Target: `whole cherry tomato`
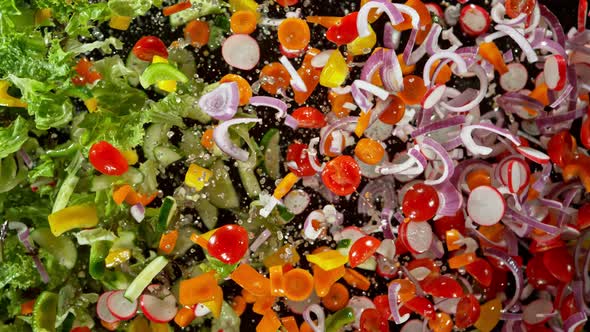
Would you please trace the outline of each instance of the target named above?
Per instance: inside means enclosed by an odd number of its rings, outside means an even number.
[[[136,42],[132,50],[133,54],[138,58],[142,60],[151,62],[154,56],[157,55],[164,58],[168,58],[168,51],[163,41],[157,37],[153,36],[144,36]]]
[[[404,214],[413,221],[425,221],[435,217],[439,204],[439,200],[437,192],[432,186],[421,183],[416,183],[408,189],[404,196],[402,204],[402,210]]]
[[[312,176],[316,174],[316,171],[312,167],[310,163],[307,151],[307,145],[303,143],[295,142],[288,146],[286,157],[286,162],[294,162],[298,167],[293,167],[289,166],[288,169],[295,174],[300,177],[308,176]],[[316,160],[317,163],[317,157]]]
[[[349,263],[352,268],[354,268],[365,261],[374,254],[380,245],[381,241],[376,238],[372,236],[367,235],[355,241],[352,245],[349,252]]]
[[[471,294],[467,294],[467,295],[461,298],[457,305],[457,309],[455,317],[455,325],[459,328],[466,328],[474,324],[478,319],[480,315],[480,306],[479,302],[475,296]]]
[[[574,269],[574,259],[565,246],[555,248],[547,251],[543,253],[543,261],[544,265],[547,269],[554,277],[560,281],[565,283],[569,283],[573,279]]]
[[[377,309],[371,308],[363,310],[360,319],[360,326],[361,332],[389,332],[389,324],[387,320],[381,315]]]
[[[337,195],[344,196],[351,194],[357,189],[361,181],[361,171],[356,161],[351,156],[341,155],[331,160],[326,164],[324,169],[321,174],[322,180],[328,189]]]
[[[248,232],[241,226],[233,224],[234,225],[226,225],[219,228],[212,235],[208,242],[207,247],[209,254],[227,264],[234,264],[240,261],[248,249]]]
[[[344,17],[336,24],[328,29],[326,33],[326,38],[330,41],[336,43],[337,45],[341,45],[350,43],[355,40],[358,36],[357,24],[357,20],[358,12],[354,12],[349,14]]]
[[[526,14],[527,16],[531,14],[536,4],[537,0],[506,0],[505,3],[506,13],[510,18],[514,18],[518,17],[522,13]]]
[[[590,117],[587,117],[583,122],[581,127],[580,138],[582,144],[585,148],[590,149]]]
[[[111,144],[105,141],[101,141],[92,145],[89,152],[89,160],[96,170],[104,174],[118,176],[124,174],[128,169],[128,165],[127,161],[121,152]]]
[[[326,122],[324,114],[316,108],[308,106],[298,107],[291,115],[298,121],[298,126],[302,128],[321,128],[325,126]]]

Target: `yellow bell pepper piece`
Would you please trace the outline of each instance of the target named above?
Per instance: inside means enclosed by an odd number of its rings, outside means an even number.
[[[297,182],[300,178],[292,172],[291,172],[285,176],[280,182],[275,189],[273,195],[276,199],[280,199],[286,195]]]
[[[196,189],[196,191],[202,190],[205,185],[209,180],[213,174],[210,170],[206,169],[195,164],[190,164],[189,168],[185,176],[185,184],[191,187]]]
[[[98,223],[98,219],[96,207],[92,204],[84,204],[82,205],[77,205],[68,207],[60,210],[49,215],[48,218],[50,229],[54,236],[58,236],[70,230],[78,228],[88,228],[95,227]]]
[[[174,80],[161,80],[163,81],[158,81],[156,84],[158,88],[164,91],[168,92],[172,92],[176,91],[177,86],[177,82]],[[152,63],[169,63],[167,59],[159,56],[155,55],[152,60]]]
[[[369,24],[370,35],[363,37],[358,37],[351,43],[347,44],[347,48],[348,52],[355,56],[360,55],[371,53],[372,49],[375,45],[377,40],[377,36]]]
[[[136,151],[132,149],[128,150],[122,151],[122,153],[124,157],[129,165],[133,165],[137,163],[138,161],[138,155]]]
[[[93,97],[85,100],[84,99],[84,103],[89,112],[92,113],[96,112],[98,104],[98,102],[97,98]]]
[[[0,81],[0,106],[13,107],[27,107],[27,104],[23,102],[19,99],[12,96],[8,94],[8,89],[10,85],[11,84],[7,81]]]
[[[478,320],[474,323],[474,327],[483,332],[491,332],[498,323],[500,319],[502,308],[502,302],[497,298],[487,302],[481,306],[480,311],[481,313]]]
[[[105,266],[108,268],[114,267],[119,265],[127,261],[131,258],[131,250],[129,249],[120,248],[118,249],[110,249],[109,253],[105,259]]]
[[[207,250],[208,246],[208,242],[211,237],[215,232],[218,229],[214,229],[202,234],[192,233],[190,237],[190,240],[196,244],[200,245],[203,249]]]
[[[210,301],[203,302],[202,304],[210,310],[214,318],[219,318],[220,313],[223,302],[223,291],[221,287],[217,285],[214,289],[214,294],[212,300]]]
[[[322,252],[315,254],[310,254],[306,255],[307,260],[311,263],[315,264],[323,270],[328,271],[345,265],[348,261],[348,257],[343,255],[337,250],[330,250]]]
[[[286,264],[291,264],[293,265],[299,262],[300,257],[294,246],[290,244],[287,244],[278,249],[276,252],[271,255],[264,258],[263,263],[267,268],[278,265],[282,266]]]
[[[48,20],[52,17],[52,10],[49,8],[43,8],[35,12],[35,24],[38,25],[44,24]]]
[[[237,11],[244,10],[255,12],[258,16],[259,14],[257,10],[258,10],[258,4],[253,0],[229,0],[230,8],[232,12],[233,13]]]
[[[330,56],[326,64],[322,70],[320,74],[320,85],[330,88],[334,88],[339,86],[344,83],[349,73],[349,69],[347,63],[342,55],[339,50],[334,50]]]
[[[113,15],[110,20],[109,22],[109,26],[113,29],[125,31],[129,28],[132,18],[128,16],[123,16]]]

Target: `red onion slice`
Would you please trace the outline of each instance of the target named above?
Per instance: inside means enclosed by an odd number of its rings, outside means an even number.
[[[394,50],[386,50],[383,56],[383,65],[381,66],[380,75],[385,89],[392,92],[402,91],[404,87],[403,82],[403,74],[399,60]]]
[[[383,39],[383,44],[386,48],[393,49],[398,49],[401,38],[401,32],[393,28],[394,27],[390,24],[385,24],[384,26]]]
[[[288,107],[286,103],[279,99],[273,97],[263,96],[255,96],[250,99],[249,103],[254,106],[260,106],[269,107],[277,110],[276,117],[278,119],[285,117]]]
[[[582,326],[586,323],[587,319],[587,315],[583,312],[579,312],[570,316],[569,318],[565,320],[563,324],[564,330],[564,332],[575,332],[578,327]]]
[[[264,229],[254,241],[251,245],[250,247],[250,251],[252,252],[256,252],[261,245],[270,237],[271,233],[268,229]]]
[[[495,248],[490,248],[484,251],[484,256],[490,256],[494,257],[504,264],[511,272],[514,276],[515,280],[514,291],[514,295],[505,305],[503,310],[506,311],[512,308],[516,303],[520,297],[522,292],[524,283],[522,270],[516,261],[505,252]]]
[[[383,63],[383,59],[384,51],[383,49],[375,50],[367,60],[361,70],[360,79],[366,81],[371,81],[374,75],[381,67]]]
[[[202,96],[199,101],[199,106],[205,113],[218,120],[229,120],[236,114],[239,104],[239,92],[237,83],[233,82],[221,83],[217,88]]]
[[[523,52],[526,56],[529,63],[534,63],[538,61],[538,57],[535,52],[528,40],[520,33],[511,26],[499,24],[495,26],[496,30],[512,38],[519,46]],[[494,39],[488,36],[483,39],[488,43]]]
[[[334,130],[343,129],[350,131],[354,130],[354,128],[346,128],[352,126],[350,125],[355,125],[358,121],[358,117],[352,116],[348,116],[332,123],[328,126],[323,128],[320,137],[320,142],[319,151],[321,155],[326,155],[326,141],[329,136]]]
[[[398,294],[401,289],[401,285],[395,282],[389,283],[388,292],[388,296],[389,306],[395,323],[399,325],[404,323],[410,318],[410,314],[408,312],[402,316],[400,316],[398,304]]]
[[[479,145],[474,141],[472,135],[472,131],[476,129],[481,129],[489,131],[507,138],[513,143],[518,146],[520,146],[520,141],[518,137],[512,134],[508,130],[501,128],[499,128],[491,124],[479,124],[473,125],[466,126],[462,128],[460,136],[466,148],[472,153],[478,155],[487,155],[492,153],[493,149],[485,146]]]
[[[304,310],[303,315],[304,320],[307,322],[314,332],[325,332],[325,314],[323,309],[320,305],[316,304],[311,304]],[[317,324],[311,317],[311,313],[314,313],[317,319]]]
[[[369,28],[368,17],[370,10],[374,8],[385,12],[392,24],[398,24],[403,22],[404,20],[403,16],[398,8],[393,4],[385,0],[372,0],[363,5],[359,11],[357,18],[357,29],[359,33],[359,37],[365,37],[370,36],[371,32]]]
[[[225,153],[231,157],[236,159],[240,161],[247,161],[249,157],[248,151],[242,149],[237,146],[231,142],[228,131],[229,127],[239,124],[256,123],[261,123],[263,120],[256,118],[235,118],[230,120],[225,121],[216,126],[213,132],[213,137],[216,145]]]
[[[439,198],[439,207],[436,214],[440,216],[455,216],[457,212],[461,207],[463,203],[463,195],[448,181],[443,181],[442,183],[435,185]]]
[[[433,180],[429,179],[424,181],[425,184],[430,185],[434,185],[439,184],[447,180],[453,174],[454,170],[454,165],[453,161],[447,151],[443,148],[441,144],[430,138],[428,136],[422,140],[420,146],[423,151],[425,148],[430,150],[434,152],[442,162],[443,166],[443,172],[437,179]]]
[[[471,66],[471,72],[475,73],[475,74],[479,80],[479,84],[480,84],[478,92],[474,99],[470,99],[468,103],[458,107],[453,106],[449,103],[443,102],[440,104],[446,109],[453,112],[465,112],[470,110],[478,106],[485,97],[487,93],[489,82],[486,74],[484,70],[481,66],[475,64]]]
[[[145,208],[141,203],[137,203],[130,208],[130,213],[133,217],[138,223],[142,222],[145,216]]]
[[[431,78],[430,76],[431,68],[437,60],[448,59],[454,62],[460,75],[467,72],[467,65],[464,59],[458,54],[454,52],[448,51],[442,51],[442,52],[435,54],[428,59],[423,69],[423,78],[425,86],[431,86]]]
[[[38,255],[36,249],[29,239],[30,230],[24,223],[16,221],[8,222],[8,228],[17,231],[17,236],[19,240],[27,250],[32,257],[35,266],[38,271],[42,281],[46,284],[49,283],[50,279],[49,275]]]

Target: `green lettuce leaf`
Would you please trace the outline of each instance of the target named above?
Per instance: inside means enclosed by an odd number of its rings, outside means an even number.
[[[80,144],[84,147],[84,151],[87,152],[92,144],[102,140],[107,141],[121,150],[128,150],[133,148],[142,143],[145,132],[142,126],[147,122],[145,115],[139,111],[131,111],[126,114],[116,114],[112,112],[105,111],[94,113],[90,113],[82,114],[83,118],[78,125],[78,139]]]
[[[108,0],[108,6],[111,11],[118,15],[123,16],[136,17],[144,15],[149,11],[153,4],[153,0]]]
[[[0,159],[4,158],[13,153],[18,151],[28,138],[28,133],[30,126],[28,122],[23,118],[19,116],[8,127],[0,128]]]

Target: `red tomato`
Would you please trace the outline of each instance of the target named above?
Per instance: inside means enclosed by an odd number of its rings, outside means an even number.
[[[233,224],[231,225],[226,225],[219,228],[214,232],[208,242],[207,247],[209,254],[227,264],[234,264],[240,261],[248,249],[248,232],[241,226]]]
[[[549,272],[544,264],[543,259],[543,253],[538,253],[531,258],[528,263],[525,272],[529,282],[534,288],[540,290],[544,289],[549,285],[554,285],[558,283],[558,280]]]
[[[361,332],[389,332],[389,324],[387,320],[383,317],[377,309],[371,308],[363,310],[360,319],[360,326]]]
[[[577,228],[581,230],[586,228],[590,226],[590,203],[586,203],[586,204],[580,207],[578,211],[577,224],[576,223]]]
[[[77,73],[79,75],[75,77],[75,81],[73,77],[73,83],[77,85],[83,85],[87,83],[91,84],[98,80],[102,78],[101,73],[92,70],[93,63],[85,58],[81,58],[77,63],[74,69]]]
[[[465,221],[463,211],[460,209],[455,216],[445,216],[438,219],[434,222],[434,231],[439,238],[444,238],[448,230],[455,229],[461,233],[461,234],[465,234]]]
[[[377,295],[373,300],[373,302],[376,308],[381,315],[381,316],[387,320],[392,319],[391,314],[391,310],[389,304],[388,296],[386,295]]]
[[[565,283],[569,283],[573,279],[574,269],[574,259],[565,246],[549,250],[543,253],[543,261],[544,265],[547,269],[554,277],[560,281]]]
[[[375,253],[379,246],[381,241],[372,236],[364,236],[354,242],[351,247],[349,253],[349,265],[353,268],[364,262]]]
[[[551,161],[557,165],[562,168],[571,161],[574,157],[577,148],[575,138],[566,130],[564,130],[559,132],[552,137],[548,143],[547,150],[550,157]]]
[[[308,176],[312,176],[316,174],[316,171],[312,167],[309,161],[307,150],[307,145],[299,142],[295,142],[290,145],[287,150],[286,159],[287,162],[295,162],[298,168],[290,167],[288,169],[295,174],[300,177]]]
[[[507,286],[507,272],[497,269],[493,269],[492,276],[492,282],[490,287],[484,288],[483,293],[484,296],[487,301],[496,298],[497,294],[503,291]]]
[[[440,276],[436,276],[425,278],[421,285],[425,293],[429,294],[436,297],[451,298],[455,298],[462,297],[464,293],[461,285],[453,278],[446,275],[442,275]]]
[[[316,108],[308,106],[300,107],[293,112],[292,115],[298,122],[298,126],[302,128],[321,128],[325,126],[326,122],[324,114]]]
[[[412,271],[414,269],[421,267],[423,267],[431,271],[431,272],[435,274],[439,274],[440,270],[439,266],[435,264],[437,263],[432,259],[428,258],[423,258],[419,259],[415,259],[409,262],[406,267],[407,267],[408,271]]]
[[[477,258],[476,260],[466,266],[466,272],[470,274],[475,280],[485,287],[489,287],[491,284],[493,275],[493,271],[492,267],[488,262],[488,261],[483,258]]]
[[[91,329],[85,326],[81,327],[77,327],[70,330],[70,332],[91,332]]]
[[[480,315],[480,305],[478,301],[473,294],[468,294],[462,298],[457,305],[457,311],[455,317],[455,323],[456,327],[461,328],[466,328],[474,324],[478,319]]]
[[[277,3],[283,7],[293,6],[295,5],[300,1],[298,0],[275,0]]]
[[[356,161],[351,156],[341,155],[329,161],[326,165],[321,175],[324,185],[331,191],[337,195],[344,196],[351,194],[357,189],[361,181],[361,171]]]
[[[582,126],[581,127],[580,139],[582,144],[585,148],[590,149],[590,117],[587,117],[583,122]]]
[[[422,183],[416,183],[410,187],[408,191],[405,193],[402,204],[402,210],[405,215],[413,221],[425,221],[434,217],[439,205],[439,200],[437,192],[433,187]]]
[[[164,58],[168,58],[168,52],[166,46],[160,38],[153,36],[145,36],[137,41],[132,50],[133,54],[138,58],[144,61],[149,61],[151,62],[154,56],[157,55]]]
[[[127,161],[120,151],[109,143],[105,141],[100,141],[91,146],[89,153],[89,160],[96,170],[107,175],[114,175],[116,176],[124,174],[128,169],[128,165]]]
[[[337,45],[341,45],[350,43],[355,40],[358,36],[357,24],[357,20],[358,12],[354,12],[349,14],[344,17],[336,24],[328,29],[326,33],[326,38],[330,41],[336,43]]]
[[[546,251],[555,248],[565,246],[565,242],[558,236],[557,236],[553,238],[542,242],[537,241],[535,238],[533,238],[529,247],[529,250],[531,254],[535,254],[537,253]]]
[[[435,310],[433,304],[427,298],[417,296],[406,302],[405,302],[403,306],[431,320],[435,318]]]
[[[531,14],[536,4],[537,0],[506,0],[505,2],[506,14],[511,18],[515,18],[521,14],[521,13],[525,13],[527,16]]]

